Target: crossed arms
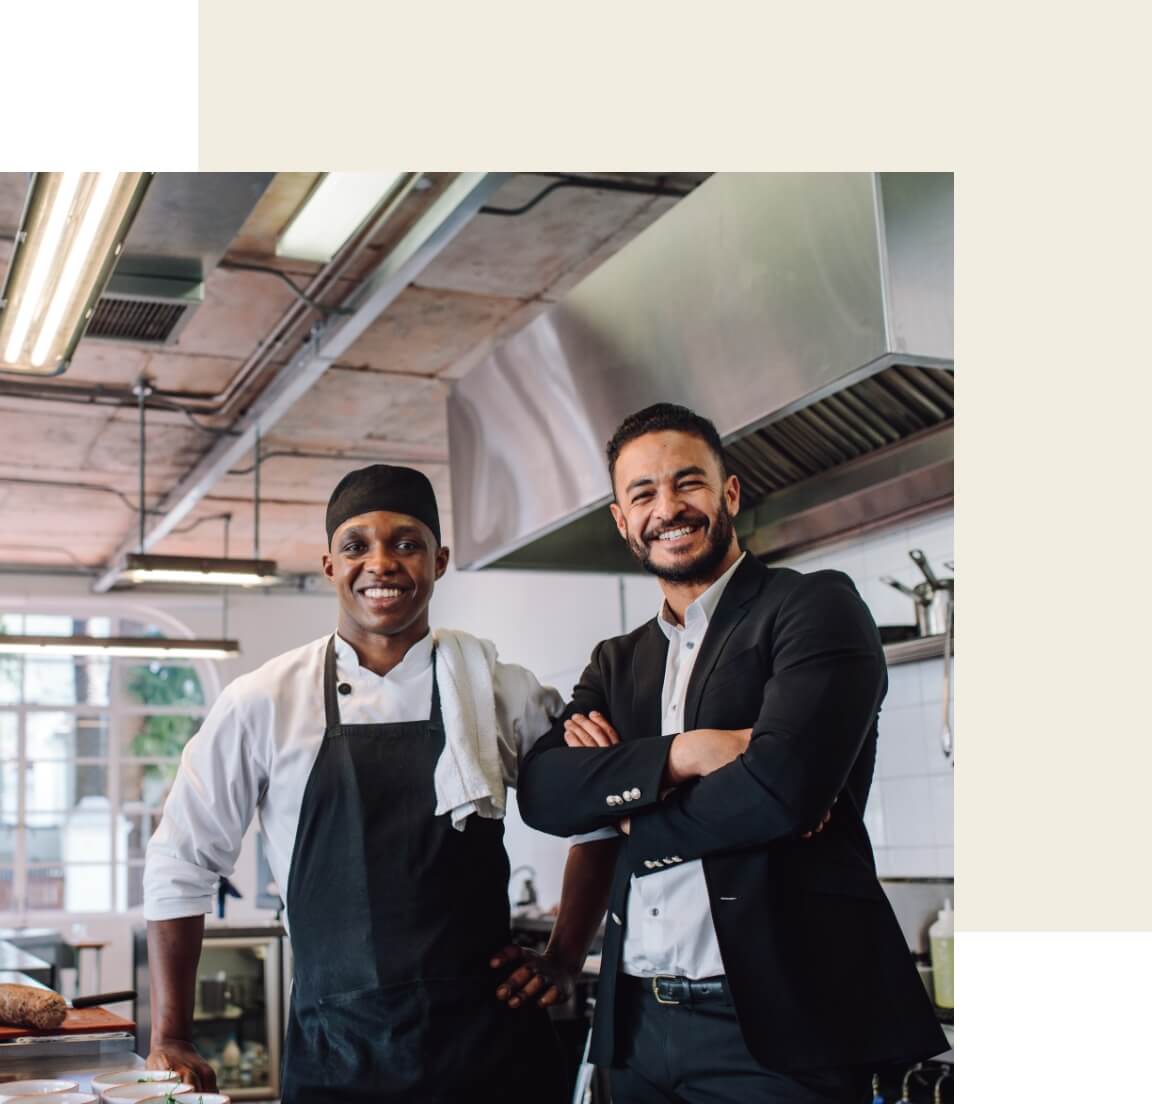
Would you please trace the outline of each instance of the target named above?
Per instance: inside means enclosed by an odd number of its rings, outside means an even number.
[[[603,644],[597,648],[560,721],[530,752],[521,768],[518,799],[525,822],[551,834],[575,835],[618,824],[623,814],[628,820],[627,862],[637,876],[653,872],[643,864],[646,856],[675,854],[686,860],[805,835],[821,822],[844,786],[874,720],[885,685],[884,658],[871,616],[847,577],[834,572],[804,576],[783,603],[774,621],[770,646],[771,677],[766,681],[755,720],[749,730],[696,730],[668,736],[628,739],[608,747],[596,742],[587,726],[601,727],[590,715],[610,716],[610,696]],[[607,794],[641,791],[624,809],[607,802]],[[581,746],[567,746],[565,721],[570,738]]]

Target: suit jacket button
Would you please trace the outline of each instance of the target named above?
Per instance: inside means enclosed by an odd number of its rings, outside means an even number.
[[[633,788],[630,792],[631,799],[636,800],[640,799],[641,795],[641,791],[637,788]]]

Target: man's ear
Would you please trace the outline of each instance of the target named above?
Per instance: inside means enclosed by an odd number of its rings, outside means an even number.
[[[334,579],[334,566],[331,555],[327,552],[322,555],[322,569],[325,576],[331,581]]]
[[[627,528],[625,515],[616,502],[610,503],[610,510],[617,527],[618,533],[623,539],[627,540]]]
[[[733,516],[739,513],[741,498],[741,489],[738,477],[734,474],[729,476],[725,482],[724,489],[724,493],[729,513]]]
[[[450,559],[450,549],[446,546],[440,546],[437,550],[435,560],[435,579],[439,580],[445,573]]]

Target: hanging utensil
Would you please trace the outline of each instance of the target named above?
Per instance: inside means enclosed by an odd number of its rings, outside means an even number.
[[[934,573],[924,553],[918,549],[911,549],[909,554],[925,576],[925,581],[912,588],[891,577],[882,577],[881,582],[898,590],[914,600],[918,631],[920,636],[942,635],[946,630],[954,591],[954,580],[950,578],[941,579]]]

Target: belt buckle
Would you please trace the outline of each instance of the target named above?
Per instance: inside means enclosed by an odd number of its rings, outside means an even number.
[[[660,996],[657,983],[661,980],[667,980],[671,981],[676,980],[676,975],[654,975],[651,980],[651,986],[653,995],[659,1004],[666,1005],[679,1005],[683,1002],[673,999],[665,999]]]

